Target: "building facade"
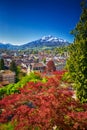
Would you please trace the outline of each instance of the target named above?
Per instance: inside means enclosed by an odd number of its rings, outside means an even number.
[[[15,72],[13,72],[9,70],[1,70],[0,73],[0,84],[1,82],[4,86],[4,83],[11,84],[11,83],[15,83]]]

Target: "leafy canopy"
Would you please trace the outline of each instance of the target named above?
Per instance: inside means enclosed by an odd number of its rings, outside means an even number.
[[[82,8],[82,13],[80,17],[80,19],[75,28],[71,33],[74,35],[75,39],[74,38],[74,43],[70,45],[70,47],[69,52],[70,56],[67,62],[67,66],[69,73],[75,84],[75,86],[77,93],[77,97],[83,102],[87,102],[87,1],[83,1],[81,4]]]

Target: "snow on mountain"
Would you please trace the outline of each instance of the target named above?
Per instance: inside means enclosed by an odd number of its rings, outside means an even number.
[[[17,46],[10,44],[4,44],[0,43],[0,48],[11,49],[26,49],[30,48],[41,47],[41,48],[45,46],[46,47],[55,47],[68,46],[70,43],[67,41],[63,39],[59,38],[49,35],[48,36],[44,36],[41,38],[37,40],[27,43],[23,45]]]
[[[24,48],[28,48],[41,47],[41,48],[45,46],[46,47],[58,47],[65,46],[69,45],[69,42],[63,39],[59,38],[49,35],[48,36],[44,36],[41,38],[35,41],[33,41],[23,45],[22,47]]]
[[[60,38],[54,37],[51,35],[47,35],[49,36],[44,36],[40,39],[43,43],[43,41],[49,42],[53,41],[51,42],[68,42],[65,40]]]
[[[50,35],[48,36],[44,36],[40,39],[42,42],[45,41],[49,41],[49,40],[54,38]]]

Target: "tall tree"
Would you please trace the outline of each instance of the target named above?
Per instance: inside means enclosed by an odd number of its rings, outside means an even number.
[[[12,61],[10,64],[10,70],[16,73],[17,75],[17,67],[15,61]]]
[[[56,68],[54,63],[53,60],[49,60],[51,61],[48,61],[46,69],[49,73],[50,72],[56,71]]]
[[[74,42],[75,43],[71,44],[69,51],[70,57],[67,62],[67,67],[70,75],[74,82],[76,90],[77,97],[79,98],[81,102],[87,102],[87,1],[83,1],[81,4],[82,8],[82,13],[80,17],[80,19],[75,28],[71,33],[74,35],[75,39],[74,38]]]
[[[4,59],[0,59],[0,70],[4,70],[5,69],[4,64]]]
[[[15,81],[18,82],[19,81],[19,77],[18,76],[20,72],[19,66],[18,68],[15,62],[16,61],[11,60],[13,61],[10,63],[10,70],[14,72],[15,72],[16,76],[15,79],[16,77]]]

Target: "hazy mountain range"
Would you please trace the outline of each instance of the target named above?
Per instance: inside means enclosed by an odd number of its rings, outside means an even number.
[[[0,48],[3,49],[11,49],[9,50],[21,49],[36,48],[51,47],[57,47],[68,46],[70,43],[67,41],[63,39],[57,38],[50,35],[48,36],[43,36],[43,37],[39,39],[25,44],[18,46],[19,45],[6,44],[0,43]]]

